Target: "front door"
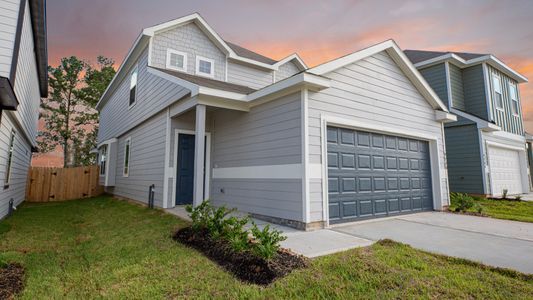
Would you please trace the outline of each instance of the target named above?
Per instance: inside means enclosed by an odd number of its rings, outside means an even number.
[[[195,135],[185,134],[179,134],[178,137],[177,178],[176,185],[177,190],[176,193],[176,205],[192,204],[193,202],[194,167]]]

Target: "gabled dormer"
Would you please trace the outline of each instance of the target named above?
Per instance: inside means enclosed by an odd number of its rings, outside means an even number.
[[[455,52],[445,52],[406,50],[405,53],[451,111],[455,111],[460,116],[472,122],[484,121],[494,125],[492,129],[498,128],[503,131],[519,135],[524,135],[521,105],[518,84],[527,82],[526,78],[506,65],[501,61],[492,55],[486,54]]]

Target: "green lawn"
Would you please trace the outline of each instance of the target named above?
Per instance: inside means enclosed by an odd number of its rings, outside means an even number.
[[[0,262],[19,262],[27,268],[26,287],[21,297],[25,299],[46,298],[220,298],[470,298],[531,298],[533,294],[533,278],[510,271],[499,271],[462,260],[429,254],[404,245],[389,242],[315,259],[308,269],[297,271],[265,288],[241,283],[202,255],[175,242],[170,237],[173,231],[187,223],[169,215],[106,197],[93,199],[49,204],[28,204],[21,206],[14,216],[0,223]]]
[[[504,200],[492,200],[479,197],[474,197],[475,201],[483,208],[483,214],[494,218],[526,222],[533,222],[533,202],[520,201]],[[453,204],[449,209],[454,209]],[[471,209],[470,211],[474,212],[476,209]]]

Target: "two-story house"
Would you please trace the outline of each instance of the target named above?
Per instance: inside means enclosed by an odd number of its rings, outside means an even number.
[[[193,14],[142,30],[97,106],[101,114],[98,142],[101,183],[113,195],[146,203],[153,189],[155,206],[165,208],[191,203],[196,205],[208,198],[216,205],[233,207],[257,217],[305,229],[336,223],[444,208],[449,203],[445,158],[443,123],[455,119],[396,44],[390,40],[309,69],[298,55],[294,54],[280,60],[274,60],[224,40],[199,14]]]
[[[528,81],[525,77],[513,70],[493,55],[487,54],[406,50],[405,53],[447,106],[450,112],[458,116],[458,121],[445,124],[445,131],[450,191],[487,195],[501,196],[505,189],[510,194],[519,194],[529,192],[528,161],[520,95],[518,85]]]
[[[25,197],[26,182],[31,159],[32,152],[36,147],[40,99],[47,96],[48,87],[47,78],[46,7],[45,0],[0,0],[0,219],[4,217],[13,207],[21,203]]]

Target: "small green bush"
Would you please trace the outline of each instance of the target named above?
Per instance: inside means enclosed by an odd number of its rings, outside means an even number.
[[[522,200],[522,196],[520,195],[519,195],[515,197],[516,202],[517,201],[521,201]]]
[[[254,243],[252,243],[252,251],[257,255],[261,257],[266,259],[270,259],[274,257],[277,253],[280,247],[279,243],[287,239],[287,237],[282,235],[281,231],[274,229],[270,229],[270,225],[267,224],[262,230],[254,223],[252,223],[251,231],[254,239]]]
[[[475,206],[474,198],[469,195],[465,193],[452,193],[450,194],[451,202],[452,206],[455,207],[455,211],[461,212],[465,212]]]
[[[508,191],[508,189],[503,189],[502,194],[502,199],[507,199]]]
[[[226,228],[224,229],[225,234],[224,238],[229,242],[233,250],[239,252],[249,250],[251,246],[250,242],[249,233],[245,228],[249,221],[249,217],[240,218],[234,217],[229,217],[225,223]]]

